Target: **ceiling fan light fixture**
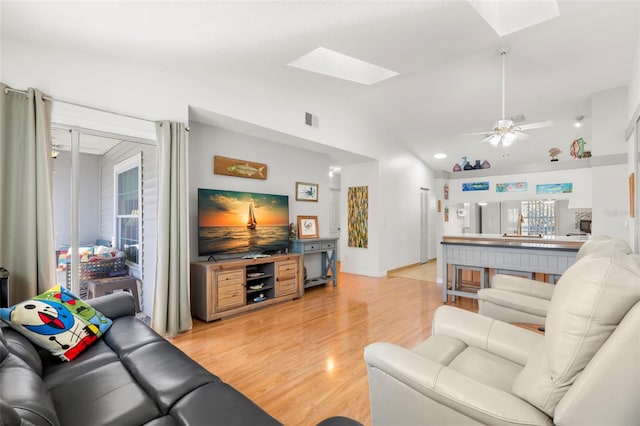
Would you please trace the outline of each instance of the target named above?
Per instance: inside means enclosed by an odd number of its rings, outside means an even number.
[[[497,147],[500,142],[502,138],[499,134],[493,134],[488,140],[488,141],[493,147]]]
[[[502,147],[506,147],[511,146],[517,139],[517,135],[513,132],[508,132],[501,136]]]
[[[494,147],[501,145],[505,147],[512,145],[519,137],[528,138],[529,136],[521,131],[531,129],[549,126],[554,123],[550,121],[516,125],[516,122],[524,120],[524,116],[520,115],[508,118],[506,114],[506,56],[510,50],[510,46],[502,46],[498,49],[498,53],[501,57],[502,61],[502,114],[500,119],[496,122],[491,130],[487,132],[473,133],[469,133],[466,135],[478,135],[482,134],[486,136],[481,142],[488,142]]]

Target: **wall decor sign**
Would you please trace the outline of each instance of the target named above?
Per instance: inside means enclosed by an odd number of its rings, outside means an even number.
[[[542,184],[536,185],[536,194],[549,194],[568,193],[572,193],[572,189],[573,187],[572,183],[560,183],[556,184]]]
[[[265,180],[267,179],[267,166],[266,164],[237,159],[230,158],[219,156],[214,156],[214,174],[256,179]]]
[[[359,187],[348,187],[348,247],[368,248],[368,186],[361,186]]]
[[[472,182],[462,183],[462,191],[480,191],[489,190],[489,182],[487,181],[485,182]]]
[[[318,238],[318,216],[297,216],[298,226],[298,235],[299,239],[314,238]]]
[[[527,182],[513,182],[509,183],[496,183],[496,192],[500,193],[507,192],[523,192],[527,191],[528,187]]]
[[[307,201],[318,202],[318,184],[300,182],[296,182],[296,201]]]

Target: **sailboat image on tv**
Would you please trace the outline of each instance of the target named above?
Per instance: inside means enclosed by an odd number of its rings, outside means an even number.
[[[254,212],[253,204],[253,200],[252,199],[249,205],[249,210],[248,217],[247,228],[251,230],[255,230],[256,228],[257,223]]]
[[[289,243],[289,210],[288,195],[266,194],[225,190],[207,189],[199,188],[198,193],[198,256],[215,255],[221,258],[235,255],[240,256],[248,253],[261,254],[271,254],[287,251]]]

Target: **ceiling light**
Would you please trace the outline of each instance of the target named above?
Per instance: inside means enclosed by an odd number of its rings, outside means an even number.
[[[443,153],[438,153],[434,155],[434,158],[437,159],[443,159],[447,157],[447,155]]]
[[[584,116],[576,116],[574,120],[574,127],[578,128],[582,126],[582,122],[584,118]]]
[[[492,146],[497,147],[500,142],[502,138],[501,135],[497,134],[493,134],[488,140],[488,141]]]
[[[371,85],[398,75],[398,73],[370,63],[321,47],[319,47],[288,64],[289,66],[333,77],[356,82],[367,85]]]
[[[503,147],[507,147],[513,144],[517,139],[517,135],[513,132],[508,132],[504,134],[503,134],[501,138],[502,145]]]

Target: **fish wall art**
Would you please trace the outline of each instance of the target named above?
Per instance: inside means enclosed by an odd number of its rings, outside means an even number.
[[[266,164],[237,159],[230,158],[219,156],[214,156],[214,174],[256,179],[265,180],[267,179],[267,166]]]

